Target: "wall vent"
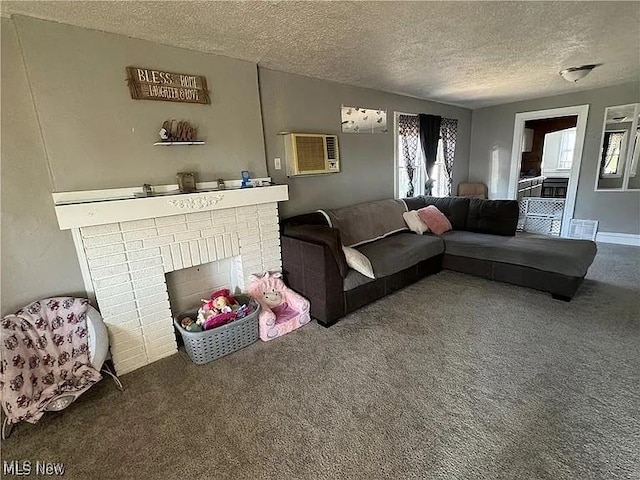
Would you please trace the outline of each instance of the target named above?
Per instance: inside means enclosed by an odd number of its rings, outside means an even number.
[[[597,233],[598,227],[598,221],[594,220],[572,219],[570,224],[569,235],[568,233],[569,238],[578,239],[583,239],[595,241]]]

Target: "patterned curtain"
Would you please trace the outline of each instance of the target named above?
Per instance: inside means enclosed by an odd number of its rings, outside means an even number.
[[[457,119],[442,118],[440,129],[440,134],[442,143],[444,160],[444,165],[447,179],[448,189],[448,195],[451,196],[452,192],[452,174],[457,136],[457,127],[458,123]]]
[[[414,197],[414,173],[417,167],[416,163],[419,141],[419,124],[418,117],[414,115],[399,115],[399,133],[401,140],[402,149],[405,166],[409,182],[408,190],[405,197]]]

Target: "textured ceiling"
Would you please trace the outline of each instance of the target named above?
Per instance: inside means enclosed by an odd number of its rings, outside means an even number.
[[[95,2],[21,2],[1,1],[3,14],[22,14],[256,62],[263,67],[474,108],[640,80],[640,2],[229,2],[149,2],[145,1]],[[557,74],[562,68],[588,63],[605,63],[577,84],[569,84]]]

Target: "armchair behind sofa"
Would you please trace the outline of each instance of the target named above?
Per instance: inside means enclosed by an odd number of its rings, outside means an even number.
[[[466,182],[458,184],[457,195],[460,197],[486,199],[488,198],[488,189],[485,183],[478,182]]]

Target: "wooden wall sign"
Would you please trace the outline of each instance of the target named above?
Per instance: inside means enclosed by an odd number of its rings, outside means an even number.
[[[133,99],[141,99],[191,103],[210,104],[209,92],[207,88],[206,78],[202,76],[162,71],[138,67],[126,67],[127,73],[127,82]]]

